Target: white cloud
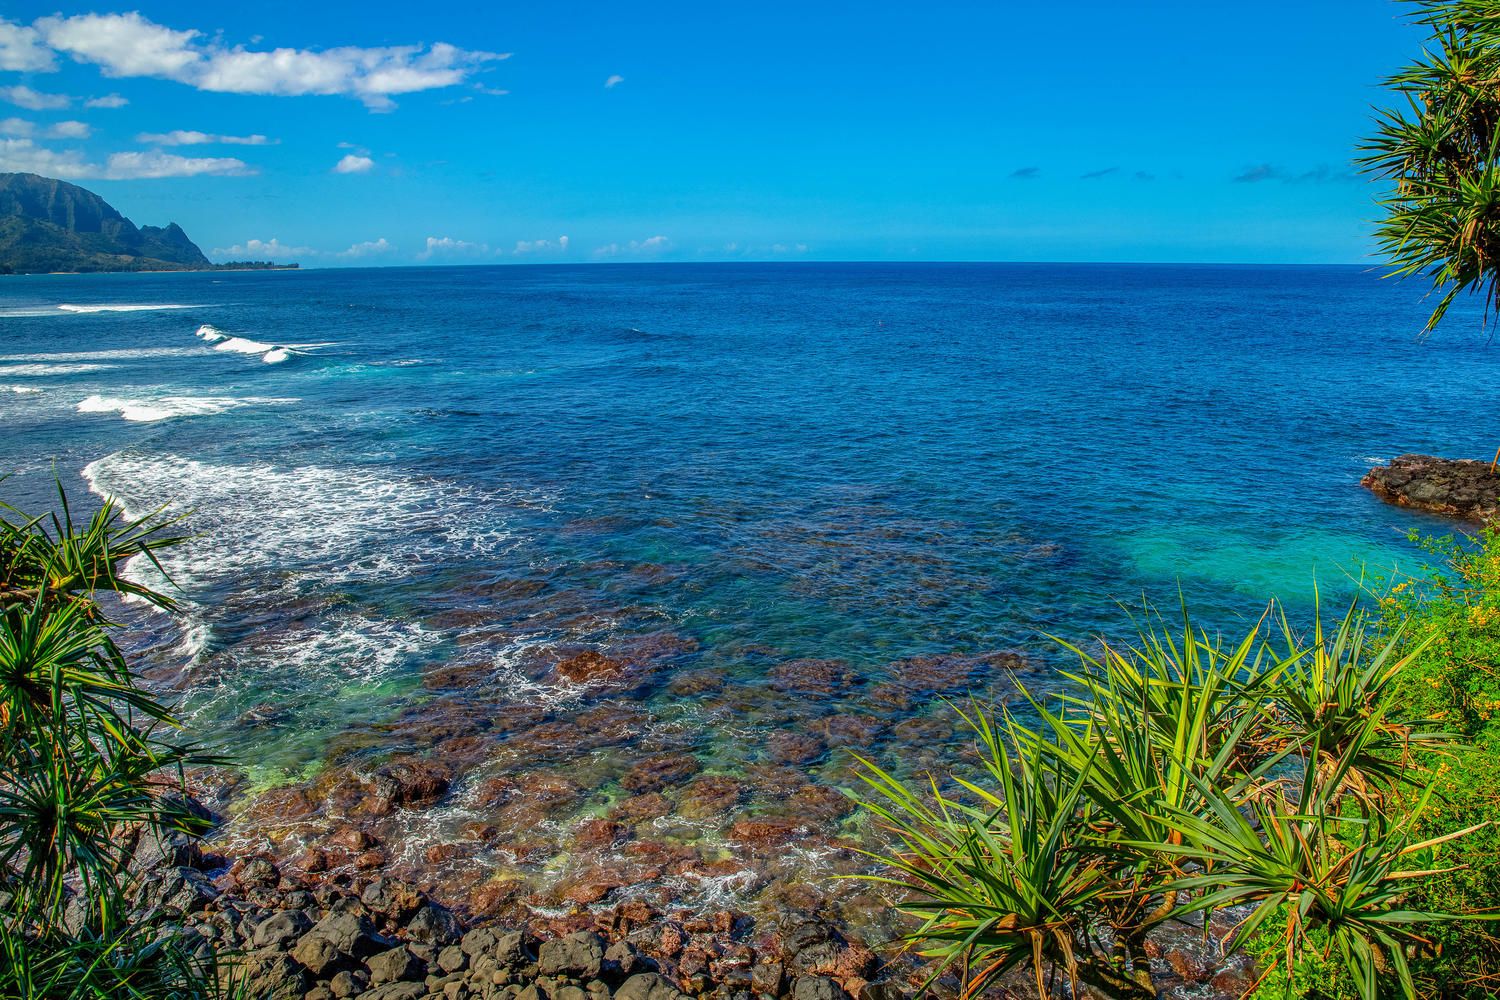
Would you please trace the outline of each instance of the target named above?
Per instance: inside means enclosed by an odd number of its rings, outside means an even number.
[[[0,88],[0,100],[31,110],[54,110],[67,107],[71,102],[72,98],[66,95],[41,93],[23,85],[17,85]]]
[[[215,144],[258,146],[278,144],[279,140],[273,141],[263,135],[255,134],[244,136],[222,135],[190,130],[174,130],[166,133],[141,133],[136,136],[137,142],[168,146]]]
[[[29,137],[40,135],[47,138],[76,139],[88,138],[93,132],[87,123],[79,121],[62,121],[41,129],[31,121],[15,117],[0,119],[0,135],[16,137]]]
[[[512,251],[512,255],[521,256],[532,254],[557,253],[566,252],[569,246],[570,241],[568,236],[564,235],[553,241],[545,239],[530,241],[518,241]]]
[[[43,44],[39,33],[35,28],[21,25],[0,18],[0,70],[18,72],[41,72],[54,71],[56,67],[52,52]]]
[[[92,129],[87,123],[75,120],[68,120],[55,123],[47,128],[44,134],[50,138],[71,139],[87,139],[92,133]]]
[[[128,105],[130,101],[118,94],[111,94],[105,96],[87,99],[84,106],[88,108],[115,109]]]
[[[341,158],[333,168],[334,172],[342,174],[363,173],[370,171],[375,165],[373,160],[367,156],[348,154]]]
[[[123,180],[128,179],[151,179],[208,175],[238,176],[256,172],[241,160],[229,158],[190,158],[158,152],[119,152],[109,155],[104,165],[85,161],[77,150],[58,151],[36,145],[31,138],[0,139],[0,172],[29,172],[68,180],[87,179]]]
[[[658,235],[639,241],[631,241],[627,244],[612,243],[595,249],[594,253],[595,257],[610,257],[626,255],[645,256],[653,255],[668,250],[672,247],[672,241],[666,236]]]
[[[487,243],[477,243],[445,237],[427,237],[424,251],[418,254],[418,259],[426,260],[436,256],[471,256],[488,253],[490,249]]]
[[[607,89],[611,89],[623,82],[625,78],[619,74],[609,75],[603,86]]]
[[[284,261],[292,258],[316,255],[316,251],[306,247],[285,246],[274,237],[268,241],[251,239],[227,248],[216,248],[211,252],[214,257],[247,260],[245,259]]]
[[[391,96],[463,84],[490,62],[506,58],[508,54],[464,50],[446,43],[365,48],[349,46],[317,50],[286,48],[252,51],[241,46],[229,47],[199,31],[169,29],[134,12],[125,14],[91,14],[44,17],[33,24],[51,48],[97,67],[109,77],[153,77],[177,81],[205,91],[283,96],[344,95],[360,99],[372,110],[389,110],[395,106]]]
[[[382,237],[374,241],[368,241],[351,245],[348,249],[338,252],[334,256],[342,258],[359,258],[380,255],[395,251],[395,246]]]
[[[0,171],[34,173],[56,178],[72,180],[99,176],[99,168],[83,161],[81,154],[74,150],[60,152],[37,146],[28,138],[0,139]]]
[[[242,176],[256,173],[244,162],[235,158],[192,158],[155,151],[147,152],[120,152],[109,155],[104,175],[105,179],[149,179],[206,175],[229,176]]]

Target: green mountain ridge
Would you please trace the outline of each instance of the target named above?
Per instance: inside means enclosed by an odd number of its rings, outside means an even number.
[[[136,226],[96,194],[68,182],[27,173],[0,173],[0,273],[208,270],[216,267],[174,222],[164,227]]]

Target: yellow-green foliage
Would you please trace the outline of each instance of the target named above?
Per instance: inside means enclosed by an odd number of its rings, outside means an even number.
[[[1435,632],[1435,640],[1417,656],[1401,680],[1400,695],[1414,707],[1466,738],[1466,742],[1429,756],[1434,790],[1423,819],[1426,831],[1438,832],[1500,821],[1500,531],[1490,529],[1474,540],[1445,539],[1423,543],[1441,562],[1426,578],[1397,585],[1381,605],[1388,625],[1408,618],[1410,636]],[[1434,867],[1457,869],[1428,879],[1415,894],[1418,908],[1488,910],[1500,907],[1500,826],[1491,825],[1439,849]],[[1422,963],[1426,996],[1449,998],[1492,997],[1500,993],[1500,946],[1495,925],[1469,923],[1445,926],[1436,935],[1442,949],[1440,956]]]

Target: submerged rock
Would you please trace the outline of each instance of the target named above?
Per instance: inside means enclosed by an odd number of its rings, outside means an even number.
[[[1401,506],[1480,521],[1500,521],[1500,475],[1491,470],[1491,463],[1469,460],[1452,460],[1417,454],[1396,456],[1387,466],[1372,469],[1363,479],[1361,484],[1383,499]]]

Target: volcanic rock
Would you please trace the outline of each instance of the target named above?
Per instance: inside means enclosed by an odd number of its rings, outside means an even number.
[[[1500,476],[1486,462],[1469,460],[1452,460],[1417,454],[1396,456],[1387,466],[1374,468],[1362,480],[1362,485],[1389,502],[1402,506],[1479,521],[1500,521]]]

